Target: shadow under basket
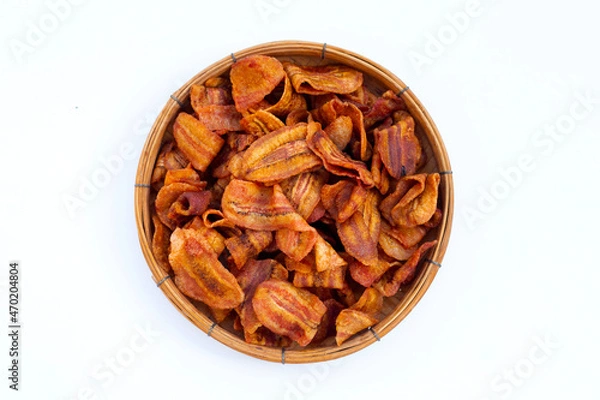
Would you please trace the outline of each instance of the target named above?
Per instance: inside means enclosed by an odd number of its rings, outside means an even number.
[[[359,55],[340,48],[320,43],[292,41],[282,41],[263,44],[240,51],[213,64],[195,76],[170,97],[152,127],[141,154],[135,184],[135,214],[140,244],[154,280],[166,296],[185,317],[209,336],[238,351],[263,360],[285,363],[309,363],[331,360],[351,354],[380,340],[405,318],[429,288],[440,267],[449,239],[453,214],[453,183],[450,163],[441,137],[429,114],[411,90],[398,78],[385,68]],[[212,320],[207,307],[191,300],[181,293],[172,279],[162,271],[151,250],[153,228],[151,219],[152,191],[150,185],[151,175],[163,141],[171,136],[172,125],[179,112],[191,109],[189,99],[191,85],[204,83],[208,78],[227,75],[231,66],[238,58],[258,54],[262,54],[304,65],[344,64],[364,73],[364,84],[377,95],[391,89],[403,98],[416,123],[415,132],[420,140],[427,161],[419,172],[439,172],[441,176],[439,190],[438,207],[444,212],[440,225],[428,233],[427,240],[438,240],[437,245],[427,252],[412,283],[406,285],[393,297],[385,298],[383,310],[384,318],[377,324],[357,334],[338,347],[333,340],[328,340],[317,346],[278,348],[263,347],[246,343],[240,333],[234,330],[231,323],[218,325]]]

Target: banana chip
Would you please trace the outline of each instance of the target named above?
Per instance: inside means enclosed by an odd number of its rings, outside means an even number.
[[[362,86],[363,81],[363,77],[362,73],[344,65],[309,66],[305,67],[288,63],[284,63],[284,68],[292,83],[297,93],[316,95],[331,93],[347,94],[355,91]]]

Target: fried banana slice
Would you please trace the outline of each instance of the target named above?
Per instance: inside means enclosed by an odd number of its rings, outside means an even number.
[[[169,261],[176,275],[176,283],[185,295],[194,299],[201,301],[210,307],[222,309],[234,308],[240,305],[244,298],[244,294],[236,279],[219,261],[216,253],[201,234],[194,230],[177,228],[171,236],[171,250],[169,256]]]
[[[234,179],[225,189],[222,200],[222,209],[225,217],[237,225],[248,229],[273,231],[285,228],[301,232],[314,230],[295,210],[283,193],[279,185],[267,187],[251,182]]]
[[[420,245],[416,251],[412,254],[408,260],[397,269],[391,269],[384,274],[382,278],[373,284],[373,287],[380,291],[384,296],[389,297],[394,296],[398,291],[401,285],[410,282],[415,276],[417,267],[421,258],[426,252],[438,243],[435,239],[434,241],[426,242]]]
[[[252,300],[259,284],[269,279],[273,271],[275,265],[278,264],[275,260],[268,259],[266,260],[250,260],[241,272],[237,277],[237,281],[244,292],[244,300],[240,306],[236,310],[240,317],[240,321],[246,333],[254,333],[262,324],[258,319],[252,305]]]
[[[262,324],[276,334],[287,336],[302,346],[308,345],[312,340],[317,332],[318,327],[327,308],[317,296],[304,289],[297,288],[289,282],[278,280],[267,280],[259,285],[256,290],[252,302],[255,313]]]
[[[303,232],[286,229],[280,229],[275,234],[275,238],[278,248],[286,255],[294,260],[299,261],[306,257],[313,248],[319,235],[315,230],[303,231]]]
[[[381,222],[381,218],[377,208],[378,202],[378,195],[376,191],[369,190],[364,202],[350,218],[342,223],[338,222],[336,224],[340,239],[347,253],[366,265],[376,265],[378,262],[378,255],[377,246],[380,232]]]
[[[374,130],[374,134],[376,138],[376,150],[380,158],[386,169],[393,178],[400,179],[404,175],[410,175],[415,173],[421,158],[422,151],[420,143],[414,132],[414,119],[406,112],[400,112],[401,118],[397,123],[387,128]]]
[[[421,174],[406,176],[399,181],[394,192],[389,195],[381,202],[380,209],[382,214],[388,221],[393,226],[413,227],[427,223],[434,215],[437,209],[438,191],[440,176],[437,172],[430,174]]]
[[[266,110],[260,110],[255,113],[250,114],[243,118],[241,122],[241,128],[247,133],[256,137],[260,137],[277,130],[286,125],[276,116]]]
[[[345,176],[359,180],[363,183],[365,187],[369,188],[374,186],[374,182],[371,173],[363,162],[357,161],[352,159],[345,154],[341,152],[335,144],[319,126],[316,122],[308,125],[308,134],[306,140],[309,148],[321,159],[326,170],[336,175]]]
[[[249,229],[241,236],[234,236],[225,240],[225,244],[237,268],[240,269],[250,260],[254,258],[261,252],[270,245],[273,240],[273,233],[270,231],[257,231]]]
[[[379,322],[377,315],[381,311],[383,304],[383,296],[375,289],[371,288],[367,288],[356,303],[347,309],[342,310],[339,314],[336,320],[336,342],[338,346],[355,334]]]
[[[353,92],[362,86],[363,81],[363,77],[362,73],[352,68],[341,65],[309,66],[301,66],[286,62],[283,67],[291,80],[293,86],[297,93],[313,95],[319,95],[329,93],[333,93],[344,94]]]
[[[281,182],[280,185],[285,195],[292,205],[303,218],[308,219],[320,201],[321,191],[329,176],[326,170],[320,169],[313,172],[307,172],[296,175]]]
[[[286,74],[281,63],[276,58],[262,55],[253,55],[238,60],[232,65],[230,73],[230,78],[232,85],[232,94],[236,108],[240,113],[245,114],[250,108],[255,106],[261,102],[267,95],[271,93],[284,78]]]
[[[406,105],[403,99],[399,97],[392,91],[388,89],[381,97],[377,98],[368,111],[364,115],[364,124],[366,129],[368,129],[380,121],[382,121],[391,116],[397,111],[406,109]]]
[[[342,180],[332,185],[324,185],[321,191],[321,200],[325,208],[329,213],[330,216],[340,223],[347,221],[364,203],[367,196],[367,189],[360,185],[348,180]]]
[[[316,121],[326,127],[337,122],[334,122],[341,116],[345,116],[351,119],[352,125],[352,136],[357,139],[354,144],[357,145],[358,158],[362,161],[368,161],[371,157],[370,149],[364,124],[364,119],[363,114],[358,107],[353,104],[347,102],[343,102],[335,96],[329,100],[323,103],[322,105],[311,112]],[[341,146],[345,140],[343,137],[336,135],[334,142],[337,146]]]
[[[224,140],[191,115],[181,112],[177,117],[173,127],[173,134],[178,147],[190,161],[195,169],[199,171],[205,171],[214,158],[215,158],[224,144]]]
[[[229,168],[233,176],[237,178],[269,184],[275,183],[298,174],[319,168],[322,164],[321,159],[310,150],[306,142],[306,124],[299,124],[292,127],[285,126],[260,138],[251,144],[245,152],[234,157],[229,163]]]
[[[168,258],[169,251],[171,230],[161,222],[160,218],[156,214],[152,214],[152,219],[154,227],[154,231],[152,241],[152,251],[159,265],[164,272],[168,274],[170,273],[172,269],[169,263]]]

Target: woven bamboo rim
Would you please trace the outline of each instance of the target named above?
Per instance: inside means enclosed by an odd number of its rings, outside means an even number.
[[[208,335],[229,347],[246,354],[267,361],[286,363],[310,363],[336,359],[356,352],[380,340],[407,316],[429,288],[439,269],[448,244],[453,216],[453,180],[449,159],[441,137],[433,121],[423,105],[406,85],[387,69],[360,55],[328,44],[296,41],[280,41],[258,45],[232,54],[215,63],[196,75],[170,97],[151,129],[141,154],[136,177],[134,198],[136,221],[141,248],[155,282],[176,308],[191,322]],[[254,54],[264,54],[306,65],[319,65],[331,63],[342,63],[364,72],[366,85],[379,94],[388,89],[392,89],[403,97],[416,123],[416,133],[420,138],[428,161],[424,168],[426,172],[441,172],[439,204],[443,212],[443,219],[440,225],[429,234],[429,239],[438,239],[438,244],[430,250],[413,282],[394,297],[386,299],[384,306],[385,317],[378,324],[346,341],[340,347],[334,344],[311,348],[270,348],[247,344],[233,329],[220,326],[215,323],[178,290],[172,279],[161,270],[151,251],[152,232],[150,179],[163,139],[170,134],[171,126],[180,110],[189,106],[189,93],[192,85],[205,82],[209,78],[225,74],[237,59]]]

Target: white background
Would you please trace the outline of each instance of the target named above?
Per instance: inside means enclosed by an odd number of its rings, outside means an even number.
[[[19,393],[8,390],[8,336],[0,335],[0,399],[132,399],[136,398],[285,399],[379,398],[484,400],[509,399],[599,399],[600,316],[599,213],[598,208],[600,85],[598,46],[600,6],[588,0],[554,1],[483,0],[472,8],[465,0],[379,1],[270,0],[232,1],[74,1],[54,27],[49,6],[40,0],[1,0],[0,5],[0,91],[1,95],[0,184],[0,318],[4,333],[8,321],[8,262],[21,262],[22,378]],[[133,185],[139,154],[152,121],[169,96],[194,74],[230,53],[259,43],[289,39],[326,42],[364,55],[392,70],[412,88],[436,121],[451,157],[456,189],[455,223],[443,266],[428,293],[409,316],[380,342],[337,362],[312,366],[271,364],[242,355],[205,336],[179,313],[155,286],[139,248],[133,213]],[[101,160],[125,156],[122,167],[70,215],[64,198],[79,197],[80,188],[104,168]],[[471,15],[458,32],[447,17],[467,10]],[[111,359],[119,356],[129,365],[110,370]],[[529,158],[528,168],[517,170],[521,157]],[[52,32],[36,37],[31,32],[40,27]],[[543,129],[559,124],[554,138]],[[139,329],[155,332],[146,339],[139,337]],[[443,43],[436,48],[432,38],[442,35]]]

